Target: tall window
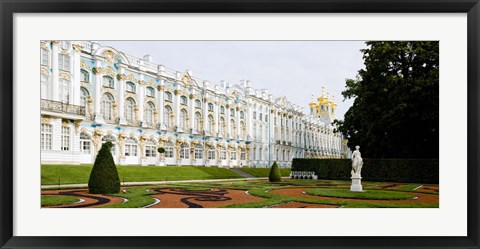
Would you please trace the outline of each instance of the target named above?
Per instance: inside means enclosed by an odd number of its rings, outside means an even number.
[[[208,111],[214,112],[212,111],[214,111],[214,107],[213,103],[208,103]]]
[[[235,111],[232,107],[230,110],[230,115],[231,117],[235,117]]]
[[[89,73],[87,71],[81,70],[81,76],[80,74],[81,78],[81,82],[83,82],[88,83],[89,81]]]
[[[150,140],[149,139],[146,143],[145,150],[145,156],[148,157],[156,157],[156,147],[154,142]]]
[[[198,131],[201,130],[202,126],[201,128],[201,118],[202,118],[200,113],[198,112],[196,112],[195,115],[194,125],[194,129]]]
[[[245,113],[242,111],[240,111],[240,118],[243,119],[245,118]]]
[[[196,146],[195,144],[194,153],[194,158],[197,159],[203,159],[203,149],[202,145],[198,144]]]
[[[134,139],[130,138],[129,138],[125,140],[125,151],[124,149],[125,156],[129,156],[133,157],[137,156],[137,143]]]
[[[113,103],[114,99],[112,95],[108,93],[104,93],[102,97],[101,113],[102,113],[105,120],[112,121],[113,119]]]
[[[226,160],[227,151],[226,150],[223,146],[220,150],[220,160]]]
[[[233,135],[236,134],[236,127],[234,119],[231,119],[230,122],[230,129],[229,133]]]
[[[219,134],[224,135],[225,133],[225,121],[223,117],[221,117],[219,121],[219,125],[218,130],[219,128]]]
[[[256,111],[254,111],[253,114],[253,119],[256,119]]]
[[[147,105],[145,113],[145,122],[150,125],[153,125],[154,121],[154,115],[155,107],[153,103],[151,102],[147,102]]]
[[[104,87],[114,88],[114,82],[113,78],[112,78],[108,76],[104,76],[102,79],[102,83]]]
[[[231,155],[230,159],[233,160],[237,160],[237,151],[234,149],[232,149],[230,153],[230,157]]]
[[[62,151],[66,151],[70,150],[70,127],[62,126],[61,141],[61,149]]]
[[[81,90],[80,103],[81,106],[85,107],[86,110],[87,107],[87,100],[89,95],[88,91],[84,88],[82,86]]]
[[[210,160],[215,160],[216,156],[215,155],[215,148],[213,147],[209,147],[207,153],[207,158]]]
[[[246,160],[246,149],[245,148],[241,148],[240,153],[240,160]]]
[[[135,93],[136,92],[136,88],[134,83],[132,82],[127,82],[126,85],[126,91],[129,92]]]
[[[170,127],[172,122],[171,123],[172,115],[173,112],[171,107],[167,105],[166,107],[165,105],[164,116],[164,123],[167,129],[172,128]]]
[[[174,148],[172,143],[170,142],[166,142],[165,145],[165,151],[164,156],[167,158],[173,158],[174,156]]]
[[[59,79],[59,93],[60,101],[64,103],[69,103],[70,97],[70,81],[69,81],[65,79]]]
[[[187,143],[183,143],[181,146],[180,153],[180,159],[189,159],[189,155],[190,151],[189,146]]]
[[[102,138],[102,144],[106,143],[108,141],[112,143],[111,152],[112,156],[114,156],[116,151],[115,147],[116,141],[115,137],[114,137],[111,135],[107,135]]]
[[[125,104],[125,118],[129,121],[133,122],[135,119],[135,108],[136,104],[134,100],[131,98],[127,98]]]
[[[171,93],[167,91],[166,91],[164,95],[165,99],[165,101],[172,102],[173,96],[172,98],[172,93]]]
[[[46,49],[41,49],[41,64],[47,66],[49,66],[49,60],[50,62],[49,56],[50,58],[49,51]]]
[[[155,97],[155,92],[153,88],[151,87],[147,87],[146,90],[146,95],[150,97]]]
[[[207,131],[212,132],[213,132],[213,128],[215,124],[214,121],[215,123],[213,116],[211,115],[208,116]]]
[[[187,105],[188,101],[186,96],[181,96],[180,98],[181,102],[179,102],[183,105]]]
[[[252,152],[253,150],[253,160],[257,160],[256,149],[256,147],[253,147]]]
[[[51,150],[52,148],[52,125],[48,124],[41,124],[41,149],[44,150]]]
[[[58,57],[58,62],[59,70],[65,71],[69,72],[70,70],[70,57],[69,55],[59,54]]]
[[[202,106],[202,105],[201,101],[197,99],[196,101],[195,99],[195,108],[201,108]]]
[[[45,75],[41,75],[41,98],[44,99],[48,99],[49,93],[48,81],[48,77]]]
[[[188,128],[187,127],[187,122],[188,114],[186,110],[184,109],[181,110],[180,119],[180,127],[184,129]]]
[[[245,123],[243,121],[241,122],[240,123],[240,128],[241,134],[239,135],[243,138],[245,137],[246,129]]]
[[[85,133],[82,132],[80,135],[80,150],[82,154],[90,154],[91,152],[91,139],[89,135]]]
[[[266,113],[265,118],[265,122],[268,122],[268,115]]]
[[[225,108],[226,107],[222,106],[220,108],[220,114],[225,114]]]

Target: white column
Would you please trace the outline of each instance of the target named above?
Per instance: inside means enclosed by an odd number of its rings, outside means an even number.
[[[118,69],[118,74],[117,78],[118,82],[118,108],[119,124],[122,125],[126,125],[127,121],[124,115],[125,114],[124,109],[125,95],[124,97],[126,84],[125,79],[126,78],[125,71],[125,66],[121,64],[119,64]]]
[[[145,88],[144,75],[140,74],[139,77],[139,94],[137,106],[138,106],[138,119],[139,123],[142,123],[142,127],[146,126],[147,125],[143,123],[144,117],[143,118],[144,112],[144,106],[145,92]]]
[[[189,96],[188,107],[190,115],[190,121],[189,119],[190,127],[192,129],[194,128],[195,116],[195,98],[190,98]],[[192,96],[196,93],[194,92],[191,93],[193,94]]]
[[[103,124],[105,123],[103,115],[101,113],[101,107],[102,87],[102,74],[101,70],[99,71],[98,71],[100,67],[101,69],[101,63],[102,63],[100,59],[95,59],[95,63],[94,74],[95,74],[94,79],[95,87],[94,91],[95,91],[94,112],[94,121],[99,124]]]
[[[51,83],[52,81],[51,95],[51,99],[55,101],[59,101],[59,74],[58,61],[59,41],[52,41],[52,59],[51,63],[52,69]]]
[[[175,104],[174,102],[175,118],[175,125],[178,127],[180,127],[180,95],[181,94],[177,93],[174,98]],[[179,86],[177,84],[177,89],[175,90],[180,90]]]
[[[241,133],[240,130],[241,132],[240,121],[240,111],[236,111],[235,121],[236,123],[236,133],[239,137]],[[237,138],[236,136],[235,139]]]
[[[231,126],[232,124],[230,122],[230,105],[231,104],[227,103],[225,108],[227,109],[225,110],[226,116],[226,121],[225,119],[227,130],[226,129],[227,137],[228,138],[230,138],[232,135],[232,131]]]
[[[203,123],[203,130],[206,131],[207,129],[207,122],[209,122],[208,117],[208,103],[204,100],[206,99],[208,95],[206,93],[203,97],[202,102],[202,107],[203,115],[202,113]]]
[[[247,106],[247,135],[249,135],[251,139],[252,141],[253,139],[253,113],[252,108],[253,107]],[[252,154],[254,153],[252,149]],[[249,105],[249,103],[246,104]]]
[[[70,67],[72,70],[71,74],[73,98],[70,100],[72,104],[76,105],[80,105],[80,96],[81,92],[80,85],[80,48],[78,48],[78,51],[74,46],[74,49],[72,49],[73,56],[73,60],[71,60],[71,67]]]
[[[160,124],[160,129],[165,129],[165,123],[169,121],[168,120],[164,120],[164,82],[166,82],[162,79],[160,79],[159,82],[160,82],[159,84],[158,99],[157,108],[158,116],[158,120]]]
[[[220,106],[219,101],[215,101],[214,110],[215,129],[217,134],[212,134],[217,137],[218,137],[219,127],[219,117],[220,113],[219,115]]]

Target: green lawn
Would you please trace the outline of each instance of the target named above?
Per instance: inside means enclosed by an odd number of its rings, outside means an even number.
[[[241,178],[243,177],[226,168],[208,167],[182,166],[117,166],[121,182],[165,181],[182,180],[224,179],[231,178]],[[41,170],[41,184],[44,185],[69,184],[88,183],[89,176],[93,165],[42,165]]]
[[[41,198],[41,206],[55,206],[59,205],[68,204],[74,203],[80,201],[80,199],[76,197],[70,196],[66,196],[48,195],[42,195]]]
[[[269,176],[270,168],[239,168],[239,169],[252,175],[256,177],[267,177]],[[291,171],[291,169],[289,168],[280,168],[280,173],[281,171],[282,176],[289,176]]]

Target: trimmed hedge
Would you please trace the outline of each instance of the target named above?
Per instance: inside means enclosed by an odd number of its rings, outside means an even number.
[[[90,175],[88,185],[89,193],[94,194],[105,194],[120,193],[120,181],[117,169],[112,156],[110,150],[113,145],[111,142],[105,142],[102,146],[97,155]]]
[[[281,180],[281,173],[277,164],[275,160],[270,170],[269,177],[269,181],[272,182],[280,182]]]
[[[363,158],[362,176],[363,180],[370,181],[391,182],[414,183],[426,183],[439,184],[439,163],[438,159],[367,159]],[[351,159],[316,159],[294,158],[292,164],[292,171],[315,171],[319,179],[336,180],[350,180],[351,174]]]

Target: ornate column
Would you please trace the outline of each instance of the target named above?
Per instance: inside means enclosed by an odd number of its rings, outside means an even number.
[[[122,125],[126,125],[127,121],[124,115],[124,111],[125,93],[125,86],[126,82],[125,67],[123,64],[118,64],[118,73],[117,77],[118,85],[118,100],[119,120],[119,124]]]
[[[218,137],[219,127],[219,118],[220,106],[219,101],[215,101],[214,104],[214,113],[215,127],[213,133],[214,133],[213,136]]]
[[[194,103],[196,98],[195,91],[194,89],[192,93],[192,94],[189,95],[188,107],[190,115],[190,128],[193,129],[194,129],[195,115],[195,103]]]
[[[73,69],[71,74],[72,78],[73,101],[74,106],[75,105],[80,105],[80,96],[81,92],[80,85],[80,78],[81,74],[80,67],[80,54],[82,47],[76,44],[72,44],[73,50],[73,65],[71,68]]]
[[[141,127],[146,127],[146,123],[145,125],[143,121],[144,119],[144,110],[145,90],[145,86],[144,75],[140,74],[139,75],[139,79],[138,83],[139,87],[138,101],[137,105],[138,109],[138,114],[137,116],[139,124],[142,124]]]
[[[165,123],[170,121],[168,120],[164,120],[164,82],[166,82],[162,79],[160,79],[159,82],[160,82],[158,86],[157,85],[158,95],[157,109],[158,111],[158,121],[160,124],[159,128],[162,130],[167,128],[166,127]]]
[[[180,88],[178,84],[174,93],[175,94],[174,101],[174,105],[175,121],[175,125],[178,127],[180,127],[180,95],[178,91],[180,90]]]
[[[51,63],[52,71],[52,76],[51,78],[52,82],[51,95],[51,99],[55,101],[59,101],[60,100],[59,95],[59,74],[58,61],[59,45],[59,41],[52,41],[52,59]]]
[[[236,121],[236,132],[237,136],[235,138],[236,140],[238,136],[239,138],[241,133],[240,116],[240,111],[242,110],[241,107],[237,107],[236,110],[235,123]]]
[[[208,121],[209,123],[208,114],[208,107],[207,98],[207,94],[205,93],[204,97],[203,95],[202,105],[202,109],[203,115],[202,113],[203,123],[203,128],[202,126],[203,131],[207,131]],[[211,133],[214,131],[210,131]]]
[[[233,132],[232,129],[232,124],[230,122],[230,109],[231,105],[228,103],[227,102],[225,110],[226,120],[225,119],[226,124],[226,128],[227,138],[229,138],[231,137]]]
[[[93,68],[94,78],[95,90],[94,88],[95,95],[94,93],[95,98],[94,105],[94,122],[98,124],[105,124],[104,118],[102,114],[101,113],[101,108],[102,86],[102,81],[103,71],[101,65],[102,61],[100,59],[96,58],[95,59],[95,67]]]

